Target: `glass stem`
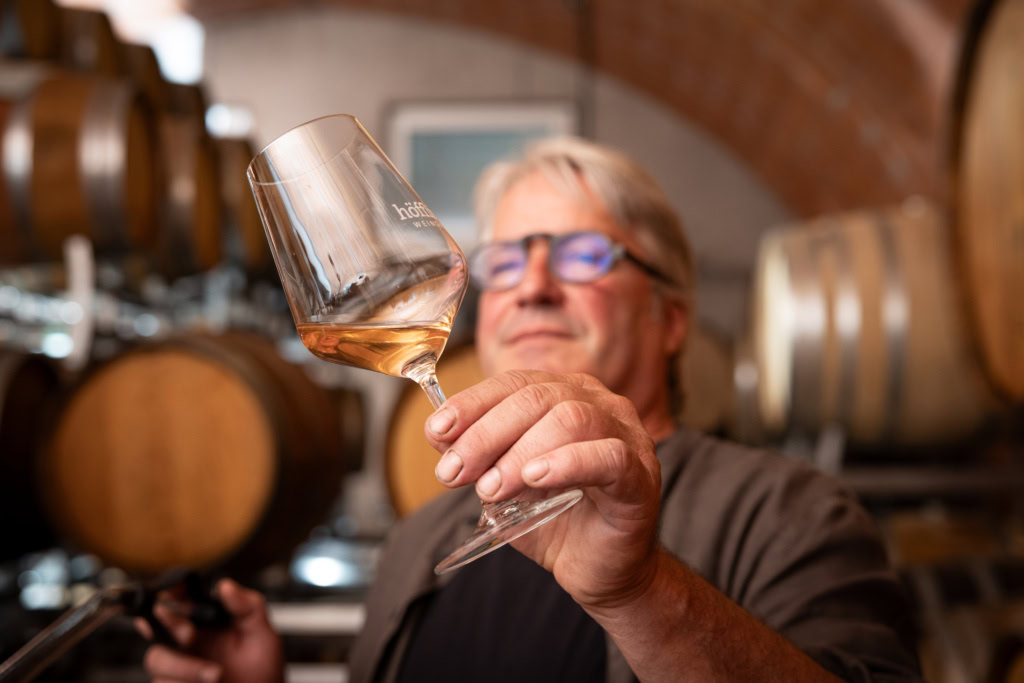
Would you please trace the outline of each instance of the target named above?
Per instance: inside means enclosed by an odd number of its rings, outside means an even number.
[[[437,380],[434,367],[436,362],[434,356],[422,358],[412,362],[404,369],[403,374],[417,382],[426,394],[436,411],[445,403],[446,398]],[[494,526],[501,522],[503,518],[516,516],[520,514],[519,501],[512,500],[495,503],[486,503],[481,500],[482,510],[478,525],[480,527]]]
[[[428,398],[435,409],[439,409],[445,402],[446,398],[438,382],[434,372],[431,371],[416,379],[420,386],[427,395]]]
[[[520,504],[518,500],[510,500],[506,501],[489,503],[481,501],[482,508],[480,517],[478,521],[478,527],[494,526],[501,522],[503,518],[520,515]]]
[[[435,410],[440,408],[445,402],[446,398],[435,376],[436,356],[431,353],[419,357],[405,365],[402,370],[402,375],[418,383],[426,394]]]

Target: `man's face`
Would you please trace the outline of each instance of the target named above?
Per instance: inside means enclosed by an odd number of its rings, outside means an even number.
[[[484,292],[480,297],[477,327],[477,347],[483,368],[488,375],[511,369],[536,369],[562,373],[584,372],[595,376],[614,391],[632,398],[638,404],[649,396],[636,395],[664,382],[665,359],[682,341],[683,329],[679,311],[666,312],[665,299],[655,294],[650,277],[625,259],[618,261],[607,274],[592,283],[570,284],[559,281],[547,268],[548,242],[534,239],[530,245],[524,279],[514,288],[498,292]],[[492,241],[510,241],[535,233],[560,234],[583,230],[600,232],[625,245],[632,253],[649,262],[648,257],[625,229],[615,223],[595,197],[584,203],[563,194],[539,172],[519,180],[502,198],[494,216]]]

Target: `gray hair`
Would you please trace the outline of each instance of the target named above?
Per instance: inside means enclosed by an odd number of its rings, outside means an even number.
[[[536,172],[541,173],[568,196],[587,202],[587,189],[601,202],[611,218],[625,228],[633,230],[646,260],[669,279],[670,283],[656,281],[659,291],[683,302],[691,319],[693,315],[694,283],[693,255],[680,218],[663,191],[646,170],[616,150],[577,137],[556,137],[543,140],[528,147],[521,159],[493,163],[485,169],[477,183],[474,195],[474,207],[480,235],[486,239],[492,232],[494,214],[503,195],[520,180]],[[677,358],[671,358],[669,369],[673,408],[682,408],[681,365]]]

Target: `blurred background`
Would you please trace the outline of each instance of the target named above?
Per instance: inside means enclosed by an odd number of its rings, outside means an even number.
[[[284,300],[245,176],[246,164],[261,147],[301,122],[340,111],[357,116],[466,251],[476,240],[469,202],[473,179],[484,165],[548,134],[577,134],[617,147],[650,169],[683,216],[697,256],[698,318],[681,368],[689,401],[679,419],[690,426],[810,461],[846,481],[874,515],[914,602],[926,675],[937,682],[1024,681],[1024,72],[1024,0],[782,0],[490,0],[2,0],[0,56],[0,661],[96,590],[145,581],[176,565],[235,576],[267,593],[275,626],[285,635],[290,681],[345,681],[345,655],[364,618],[361,603],[389,526],[440,492],[421,428],[430,406],[413,383],[318,361],[300,345]],[[40,681],[141,682],[143,642],[119,616],[61,657]],[[437,374],[449,395],[482,378],[472,353],[475,294],[470,291]]]

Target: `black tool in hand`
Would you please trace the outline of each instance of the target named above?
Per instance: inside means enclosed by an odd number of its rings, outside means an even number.
[[[0,662],[0,683],[25,683],[33,679],[61,655],[113,617],[122,614],[144,617],[152,628],[156,642],[174,646],[178,645],[165,627],[153,616],[153,608],[161,591],[184,585],[191,604],[189,617],[198,628],[224,628],[230,625],[233,619],[219,600],[214,597],[207,582],[196,571],[177,567],[146,584],[134,583],[106,587],[97,591],[84,603],[69,610],[5,661]]]
[[[215,629],[226,628],[231,625],[233,618],[218,598],[214,596],[211,583],[202,576],[197,571],[185,568],[175,568],[165,572],[152,581],[140,586],[130,604],[126,602],[126,610],[129,615],[144,617],[152,631],[154,642],[170,646],[178,646],[177,642],[160,621],[155,616],[153,611],[159,592],[183,585],[190,603],[190,607],[187,616],[198,629]]]

